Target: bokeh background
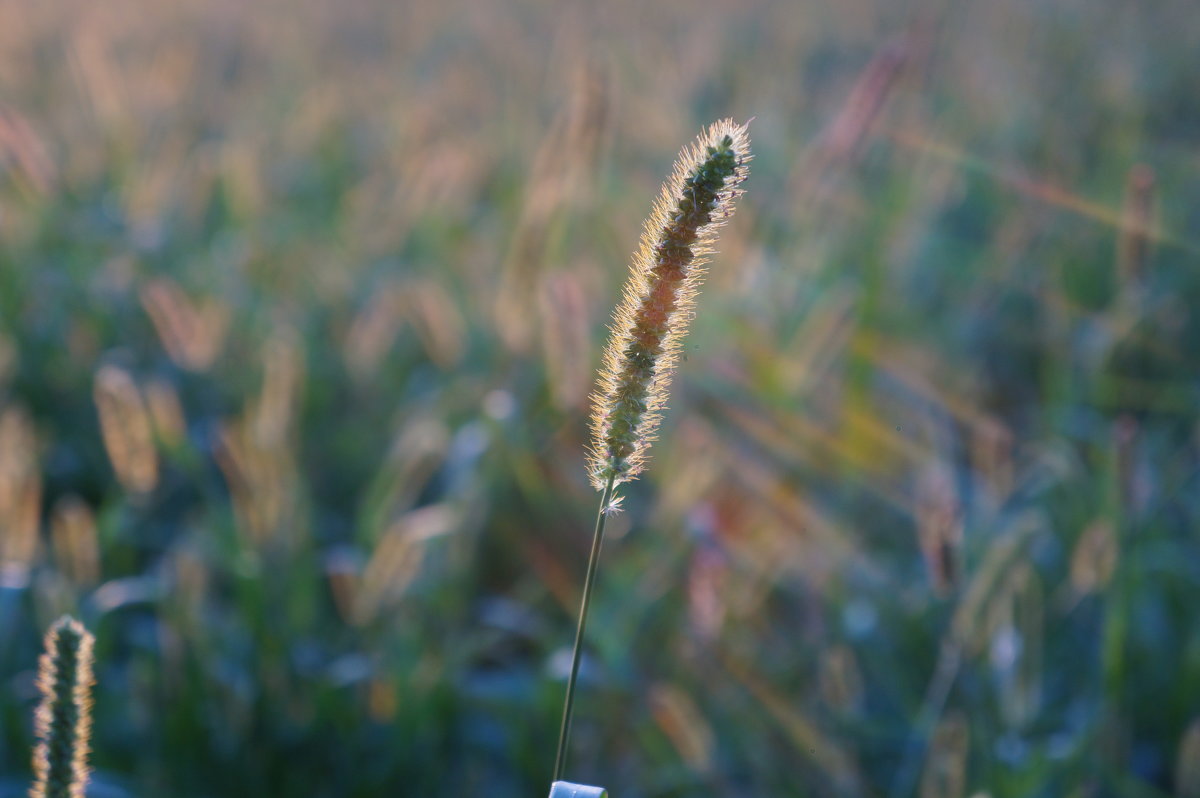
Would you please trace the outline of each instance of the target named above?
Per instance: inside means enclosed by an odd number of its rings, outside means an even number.
[[[750,118],[756,156],[736,218],[723,234],[647,475],[628,487],[603,555],[568,775],[626,798],[659,796],[1200,797],[1200,111],[1196,91],[1200,17],[1190,0],[614,2],[283,0],[0,0],[0,796],[27,789],[39,635],[61,612],[77,613],[98,636],[92,796],[537,796],[548,792],[569,648],[597,497],[584,474],[588,390],[639,227],[678,150],[717,117]]]

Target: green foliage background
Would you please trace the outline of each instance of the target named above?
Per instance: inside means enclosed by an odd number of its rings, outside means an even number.
[[[41,631],[68,610],[97,634],[93,796],[535,796],[548,791],[565,667],[596,497],[583,472],[588,387],[640,224],[678,149],[716,117],[750,118],[756,156],[736,220],[723,234],[647,476],[629,487],[601,565],[569,775],[627,798],[658,796],[1200,796],[1200,487],[1196,408],[1200,371],[1200,112],[1195,96],[1200,18],[1190,2],[742,2],[604,3],[183,0],[177,3],[0,0],[0,797],[23,795],[28,783],[35,668]],[[96,399],[114,403],[107,450]]]

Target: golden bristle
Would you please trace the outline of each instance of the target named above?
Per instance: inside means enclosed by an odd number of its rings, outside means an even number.
[[[667,391],[704,269],[719,227],[730,218],[751,158],[747,127],[725,119],[711,126],[681,154],[644,227],[641,244],[631,263],[630,274],[616,311],[595,394],[589,472],[593,485],[602,490],[610,479],[614,485],[631,480],[640,473],[667,399]]]
[[[30,792],[31,798],[50,798],[56,796],[84,797],[89,774],[87,764],[91,726],[91,689],[93,682],[92,666],[94,638],[77,620],[64,616],[51,626],[45,637],[45,650],[41,658],[37,685],[44,697],[35,714],[35,732],[39,742],[34,753],[35,780]]]

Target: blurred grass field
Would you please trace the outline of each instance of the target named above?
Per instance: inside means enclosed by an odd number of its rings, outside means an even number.
[[[631,485],[603,554],[575,723],[571,780],[607,785],[613,796],[1200,797],[1200,112],[1196,92],[1200,16],[1189,1],[1068,0],[614,3],[147,0],[0,0],[0,797],[25,794],[40,633],[63,612],[76,613],[97,635],[93,796],[532,796],[546,793],[595,496],[583,470],[588,396],[608,319],[650,203],[679,148],[716,117],[749,118],[756,156],[736,220],[723,234],[646,477]]]

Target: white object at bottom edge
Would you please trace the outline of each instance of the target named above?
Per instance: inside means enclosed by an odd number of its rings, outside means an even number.
[[[601,787],[577,784],[563,781],[555,781],[552,786],[549,798],[608,798],[608,792]]]

